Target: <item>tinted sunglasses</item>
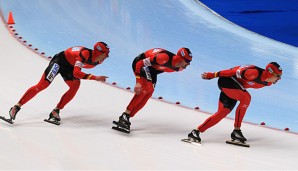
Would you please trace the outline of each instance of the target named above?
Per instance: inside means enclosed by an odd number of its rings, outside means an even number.
[[[183,59],[184,59],[186,63],[190,63],[192,60],[187,59],[183,57]]]
[[[282,74],[278,74],[274,73],[272,69],[269,67],[268,70],[270,73],[279,78],[283,75]]]

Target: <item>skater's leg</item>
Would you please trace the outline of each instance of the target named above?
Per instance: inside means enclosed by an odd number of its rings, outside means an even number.
[[[58,63],[55,62],[54,57],[44,72],[39,82],[35,85],[29,88],[21,98],[18,103],[11,108],[9,112],[10,117],[14,120],[16,116],[16,115],[21,108],[21,106],[28,102],[30,100],[40,92],[48,87],[54,79],[59,72],[60,67]]]
[[[10,115],[10,119],[15,120],[17,114],[20,110],[22,105],[24,105],[26,103],[30,100],[40,92],[46,88],[50,85],[50,82],[45,79],[45,74],[43,74],[39,82],[35,85],[31,87],[26,91],[17,104],[10,108],[9,115]]]
[[[229,114],[236,104],[237,101],[228,97],[224,92],[221,92],[218,104],[218,111],[214,114],[205,120],[204,123],[197,127],[200,132],[204,132],[208,129],[216,124],[225,117]]]
[[[137,112],[143,108],[150,98],[152,96],[153,92],[149,93],[147,93],[137,105],[131,110],[130,117],[133,117]]]
[[[119,125],[117,126],[121,126],[127,129],[128,131],[130,128],[130,126],[131,124],[129,120],[131,116],[132,117],[145,105],[148,100],[152,95],[152,93],[149,93],[147,94],[142,93],[138,95],[135,94],[133,98],[127,108],[125,112],[124,111],[120,117],[119,116],[119,121],[114,123]],[[135,102],[137,101],[138,103]]]
[[[230,96],[228,97],[230,97],[239,101],[241,101],[240,102],[236,110],[235,114],[234,129],[232,133],[231,134],[231,138],[233,139],[237,139],[242,142],[247,141],[247,140],[243,135],[240,128],[247,109],[249,106],[251,100],[251,96],[247,91],[238,89],[237,90],[233,89],[223,89],[224,92]]]
[[[127,107],[126,110],[130,116],[131,117],[133,117],[139,110],[143,108],[152,95],[154,91],[154,87],[152,82],[148,81],[146,81],[146,83],[142,85],[142,91],[139,95],[135,94],[134,96]]]
[[[223,90],[229,97],[237,100],[240,101],[240,102],[236,110],[235,114],[235,118],[234,127],[239,130],[241,126],[242,121],[245,115],[246,111],[250,104],[251,99],[251,95],[246,91],[245,91],[238,89],[223,89]]]
[[[59,113],[60,113],[60,109],[63,109],[66,104],[71,101],[77,92],[80,86],[80,80],[67,80],[66,83],[69,87],[69,89],[61,98],[55,109],[50,113],[49,118],[50,119],[45,119],[46,122],[52,123],[58,125],[60,124],[61,119]]]
[[[247,108],[248,109],[251,99],[251,97],[249,93],[247,92],[245,93],[243,93],[243,94],[239,100],[240,102],[236,110],[236,113],[234,126],[236,129],[240,129],[242,121],[246,113]]]
[[[130,114],[133,109],[142,101],[145,96],[145,95],[146,94],[142,93],[138,95],[136,94],[134,94],[134,95],[130,102],[126,108],[126,109],[125,113]]]
[[[71,80],[65,81],[68,86],[69,86],[69,90],[62,96],[59,102],[56,107],[56,109],[63,109],[65,105],[71,101],[76,94],[80,86],[80,80],[76,80],[78,79],[74,80]]]
[[[39,82],[35,85],[29,88],[21,98],[18,103],[19,108],[20,107],[26,103],[30,100],[36,95],[43,90],[47,88],[50,84],[50,82],[45,79],[45,74],[43,74]]]
[[[45,70],[39,82],[34,86],[28,89],[19,101],[18,104],[21,106],[28,102],[30,100],[37,94],[48,87],[55,78],[58,73],[60,73],[60,66],[56,60],[57,59],[56,54],[55,56],[51,61],[48,66]]]

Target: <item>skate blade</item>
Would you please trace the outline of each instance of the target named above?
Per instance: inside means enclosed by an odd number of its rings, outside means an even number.
[[[196,145],[201,145],[201,142],[195,141],[191,138],[187,138],[185,139],[181,139],[182,142],[184,142]]]
[[[124,129],[129,130],[130,128],[125,125],[122,124],[116,121],[113,121],[113,125],[114,123],[115,125]]]
[[[59,125],[60,125],[60,122],[48,120],[49,119],[44,119],[44,121],[52,124]]]
[[[112,129],[125,133],[129,134],[130,132],[130,131],[125,129],[118,126],[113,126]]]
[[[240,146],[245,147],[250,147],[250,145],[245,143],[246,142],[242,142],[235,140],[227,140],[226,143],[229,144]]]
[[[0,120],[1,119],[6,122],[11,124],[15,123],[11,120],[13,119],[8,119],[2,116],[0,116]]]

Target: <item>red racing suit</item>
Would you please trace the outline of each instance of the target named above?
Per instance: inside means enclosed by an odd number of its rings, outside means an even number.
[[[130,112],[131,110],[130,117],[132,117],[141,109],[142,109],[154,92],[154,88],[157,81],[157,75],[164,72],[177,72],[183,70],[179,67],[176,67],[176,64],[182,60],[173,53],[161,48],[155,48],[144,52],[135,58],[132,65],[132,68],[136,77],[136,82],[141,84],[142,88],[142,92],[138,95],[136,93],[127,107]]]
[[[88,79],[95,80],[96,76],[90,75],[92,74],[87,74],[81,71],[82,68],[92,68],[101,63],[92,61],[94,61],[92,54],[93,50],[80,46],[75,46],[77,47],[72,47],[55,55],[51,60],[48,66],[45,70],[39,82],[35,85],[28,89],[19,101],[20,104],[23,105],[33,98],[37,94],[49,86],[58,73],[62,76],[65,82],[69,86],[69,90],[64,94],[59,102],[56,107],[62,110],[66,104],[74,97],[80,85],[80,79]]]
[[[205,122],[198,126],[198,131],[203,132],[216,124],[222,119],[228,115],[233,109],[238,101],[240,101],[235,113],[235,118],[234,127],[240,128],[241,124],[251,100],[251,96],[246,89],[249,88],[261,88],[265,86],[269,86],[273,83],[266,82],[265,79],[264,69],[258,67],[253,65],[246,65],[242,66],[237,66],[227,70],[224,70],[214,73],[214,77],[219,77],[218,82],[218,86],[221,91],[219,99],[218,107],[218,111],[214,114],[205,120]]]

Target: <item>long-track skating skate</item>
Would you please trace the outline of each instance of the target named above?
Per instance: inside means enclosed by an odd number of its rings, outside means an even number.
[[[241,130],[239,129],[236,130],[235,128],[231,134],[231,140],[227,140],[226,143],[234,145],[236,145],[244,147],[250,147],[250,145],[245,143],[246,140],[247,142],[247,140],[243,135]]]
[[[245,147],[250,147],[250,145],[246,143],[244,142],[246,141],[241,141],[234,139],[230,140],[227,140],[226,143],[229,144],[240,146]]]
[[[44,121],[52,124],[59,125],[60,125],[60,122],[57,120],[53,120],[49,118],[50,119],[44,119]]]
[[[52,124],[59,125],[60,125],[61,118],[60,118],[59,114],[60,110],[58,109],[53,109],[53,110],[50,114],[48,119],[44,119],[44,121]]]
[[[184,138],[186,139],[181,139],[182,142],[184,142],[196,145],[201,145],[201,142],[198,141],[192,138]]]
[[[14,123],[12,118],[8,119],[3,116],[0,116],[0,119],[11,124],[13,124]]]
[[[199,134],[201,133],[197,130],[195,129],[194,129],[188,134],[188,138],[184,139],[181,140],[181,141],[197,145],[200,145],[201,143],[201,139]]]
[[[112,129],[125,133],[129,134],[130,132],[130,128],[128,126],[116,121],[113,121],[113,124],[117,126],[113,126]]]

